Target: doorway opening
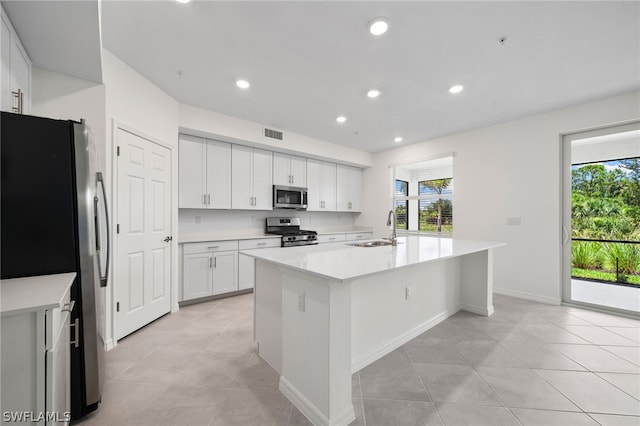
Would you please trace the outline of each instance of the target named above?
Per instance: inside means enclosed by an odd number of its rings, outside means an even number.
[[[640,122],[568,135],[563,137],[564,178],[563,263],[564,269],[563,302],[586,305],[602,309],[634,314],[640,313]]]

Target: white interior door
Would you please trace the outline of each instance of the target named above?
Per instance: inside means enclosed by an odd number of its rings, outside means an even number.
[[[120,153],[117,159],[118,180],[117,184],[118,204],[117,219],[118,228],[117,279],[114,283],[116,310],[116,338],[120,339],[170,311],[171,242],[167,237],[171,237],[171,151],[160,145],[122,129],[117,129],[117,141]]]

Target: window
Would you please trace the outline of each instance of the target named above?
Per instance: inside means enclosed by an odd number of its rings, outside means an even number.
[[[454,191],[453,178],[453,155],[436,159],[400,166],[393,167],[393,182],[394,188],[393,205],[397,218],[397,229],[443,234],[452,234],[453,228],[453,195]]]
[[[425,231],[452,234],[453,220],[453,178],[444,178],[442,179],[427,180],[418,182],[419,206],[419,231]]]
[[[407,198],[403,200],[394,200],[394,208],[397,220],[397,229],[408,230],[408,218],[409,202]],[[395,181],[395,195],[401,197],[408,197],[409,183],[405,181],[397,179]]]

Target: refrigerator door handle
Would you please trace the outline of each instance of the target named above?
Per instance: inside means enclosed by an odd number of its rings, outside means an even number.
[[[106,262],[104,275],[102,275],[102,271],[99,272],[100,276],[100,286],[105,287],[107,286],[110,264],[110,225],[109,221],[107,200],[105,187],[102,172],[96,172],[96,181],[100,185],[104,202],[104,210],[106,226],[106,241],[107,245],[106,250]],[[100,257],[99,223],[96,223],[95,234],[96,232],[96,242],[98,257],[99,268],[101,266]],[[95,199],[96,208],[97,210],[97,196]]]

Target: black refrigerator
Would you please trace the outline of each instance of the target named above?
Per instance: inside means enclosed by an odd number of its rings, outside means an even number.
[[[71,346],[70,384],[72,421],[81,418],[97,408],[102,395],[104,346],[104,296],[109,266],[109,237],[108,212],[102,174],[96,171],[96,155],[93,139],[84,122],[52,119],[2,112],[0,121],[1,147],[0,171],[1,191],[0,218],[0,267],[2,279],[72,272],[77,272],[77,277],[71,288],[71,298],[76,303],[71,315],[70,341],[75,341]],[[101,246],[100,229],[105,229],[105,248]]]

